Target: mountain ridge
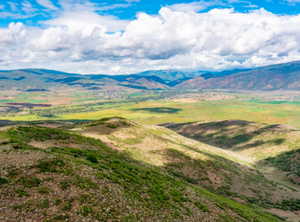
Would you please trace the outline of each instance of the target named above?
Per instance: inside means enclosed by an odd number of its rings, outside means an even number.
[[[63,87],[64,89],[78,87],[85,90],[105,90],[115,88],[121,92],[128,91],[160,90],[165,89],[188,90],[193,89],[197,90],[208,89],[243,90],[296,90],[300,89],[300,61],[294,62],[284,63],[248,69],[237,69],[221,71],[220,72],[196,71],[165,70],[147,71],[133,74],[117,75],[97,74],[93,75],[89,74],[84,75],[82,74],[70,73],[53,70],[43,69],[30,69],[4,70],[0,71],[0,89],[5,90],[13,88],[23,91],[37,88],[47,90],[51,88]]]

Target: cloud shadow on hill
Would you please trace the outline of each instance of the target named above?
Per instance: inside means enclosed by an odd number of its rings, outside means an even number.
[[[163,126],[175,131],[180,134],[186,137],[197,140],[210,145],[219,147],[225,149],[239,151],[246,149],[257,147],[267,144],[272,145],[280,145],[285,142],[285,138],[281,138],[281,137],[269,139],[265,138],[255,138],[265,133],[269,133],[291,131],[291,129],[285,128],[281,125],[276,124],[272,125],[263,125],[261,126],[255,123],[247,121],[241,120],[226,120],[222,121],[203,123],[199,123],[195,122],[175,124],[163,124]]]
[[[144,111],[154,113],[166,113],[171,114],[180,112],[182,109],[177,108],[165,107],[153,107],[149,108],[136,108],[131,110],[134,111]]]

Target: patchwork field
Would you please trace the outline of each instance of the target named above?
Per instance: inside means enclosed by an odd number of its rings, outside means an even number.
[[[215,121],[237,119],[272,124],[286,124],[298,128],[300,127],[300,100],[288,100],[288,98],[275,98],[263,97],[253,100],[251,96],[243,94],[225,94],[223,97],[218,94],[212,97],[199,93],[190,98],[190,96],[175,98],[168,97],[155,99],[149,97],[141,99],[140,97],[132,100],[125,100],[99,101],[97,102],[89,101],[83,104],[65,105],[54,105],[51,107],[33,107],[32,109],[22,110],[22,112],[8,113],[2,115],[0,119],[16,120],[20,121],[31,120],[61,119],[62,120],[95,120],[101,118],[113,116],[119,116],[142,123],[151,124],[161,124],[171,122],[178,123],[198,121],[208,122]]]

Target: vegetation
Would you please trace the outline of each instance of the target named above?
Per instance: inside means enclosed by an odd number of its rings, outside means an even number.
[[[127,154],[110,148],[99,140],[89,138],[60,129],[54,129],[36,126],[18,126],[9,130],[7,134],[10,139],[11,150],[7,152],[1,152],[0,155],[16,159],[5,163],[1,161],[1,178],[8,178],[2,180],[0,193],[1,207],[5,206],[3,213],[13,219],[24,214],[28,215],[32,218],[42,218],[46,221],[50,221],[67,218],[72,221],[82,218],[86,218],[94,221],[123,220],[139,221],[145,219],[164,221],[184,220],[188,221],[192,218],[200,220],[209,215],[215,222],[221,214],[225,218],[231,218],[236,221],[262,221],[271,222],[280,220],[258,208],[239,203],[208,191],[200,186],[196,186],[176,176],[169,174],[159,167],[150,165],[133,159]],[[32,141],[50,142],[56,140],[56,147],[42,148],[32,146]],[[26,155],[31,158],[20,163],[18,156]],[[9,169],[17,169],[16,173],[8,173]],[[14,188],[16,196],[10,196]],[[49,192],[54,188],[57,192]],[[13,208],[14,215],[10,213]]]
[[[300,184],[300,150],[298,149],[299,150],[295,150],[283,153],[275,157],[271,157],[266,159],[266,162],[278,168],[283,171],[287,172],[288,175],[291,180],[295,183]]]
[[[47,108],[37,108],[31,109],[29,113],[25,114],[14,113],[3,115],[0,119],[5,119],[21,121],[46,120],[48,119],[53,120],[96,120],[107,117],[115,116],[119,116],[146,124],[161,124],[169,122],[187,122],[196,121],[209,122],[233,119],[237,119],[272,124],[287,124],[296,127],[300,127],[300,118],[298,114],[300,111],[300,106],[295,102],[290,102],[275,104],[265,102],[249,100],[250,98],[230,99],[211,101],[205,101],[205,93],[203,97],[190,102],[189,98],[178,101],[163,97],[159,99],[153,100],[149,98],[145,101],[133,100],[123,101],[117,100],[112,103],[111,101],[98,103],[80,104],[63,106],[58,106]]]
[[[29,104],[3,112],[0,135],[0,209],[15,220],[23,215],[28,215],[35,220],[50,221],[75,221],[79,220],[102,221],[139,221],[143,220],[162,221],[200,221],[207,217],[214,221],[275,221],[292,220],[300,209],[299,168],[300,119],[299,115],[300,107],[297,98],[293,93],[274,96],[266,92],[259,96],[255,93],[247,95],[230,92],[208,91],[197,91],[173,92],[169,90],[142,92],[132,92],[104,101],[101,93],[88,92],[83,90],[73,94],[69,104],[54,105],[50,107],[33,106]],[[52,102],[49,91],[33,91],[24,93],[14,100],[1,102],[19,102],[23,100],[29,103]],[[266,210],[275,213],[280,217],[270,215]],[[164,127],[154,126],[162,123]]]

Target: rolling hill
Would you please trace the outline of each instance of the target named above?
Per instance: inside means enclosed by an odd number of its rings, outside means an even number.
[[[284,219],[272,215],[262,209],[262,204],[256,202],[250,203],[246,200],[231,197],[227,194],[214,190],[210,183],[223,184],[223,179],[218,178],[219,174],[213,174],[224,167],[229,174],[241,169],[235,169],[236,163],[231,160],[219,159],[227,153],[219,149],[215,155],[208,147],[196,148],[188,141],[182,145],[177,143],[184,139],[171,131],[160,127],[142,126],[122,118],[109,118],[96,121],[78,123],[58,121],[51,122],[19,123],[1,128],[0,161],[0,221],[18,221],[20,217],[35,221],[207,221],[270,222],[283,221]],[[245,176],[250,178],[254,176],[250,181],[256,184],[264,183],[265,179],[249,168]],[[287,199],[289,194],[297,195],[290,189],[282,187],[282,193],[286,192],[286,196],[276,195],[278,201]],[[208,173],[209,178],[204,178],[200,170],[211,169]],[[270,192],[279,191],[280,186],[268,185],[276,190]],[[190,174],[186,174],[190,169],[194,170]],[[148,134],[150,140],[146,138],[144,134]],[[294,210],[290,207],[287,212]],[[157,144],[163,142],[161,146]]]

